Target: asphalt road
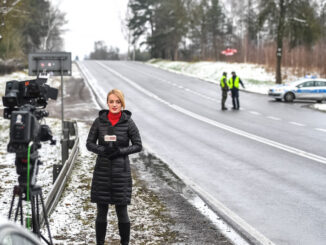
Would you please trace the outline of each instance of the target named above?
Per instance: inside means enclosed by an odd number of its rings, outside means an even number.
[[[259,243],[325,245],[326,237],[326,113],[308,109],[307,103],[295,103],[291,104],[276,102],[263,95],[240,92],[240,111],[220,111],[221,94],[218,85],[193,78],[161,70],[141,63],[105,61],[83,61],[78,64],[88,81],[105,105],[106,93],[113,88],[120,88],[125,93],[127,108],[133,113],[133,117],[140,130],[145,146],[169,164],[173,170],[206,199],[212,207],[255,241]],[[229,97],[227,103],[231,108],[231,101]]]

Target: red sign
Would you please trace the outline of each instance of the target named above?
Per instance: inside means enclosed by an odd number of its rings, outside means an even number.
[[[222,51],[221,50],[221,54],[225,55],[226,56],[231,56],[235,54],[236,52],[237,54],[237,49],[232,49],[228,48],[226,49]]]

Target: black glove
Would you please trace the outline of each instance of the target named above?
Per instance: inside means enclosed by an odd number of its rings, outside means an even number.
[[[118,150],[118,148],[115,143],[111,142],[105,146],[105,155],[109,156]]]
[[[111,154],[109,155],[109,159],[112,160],[121,155],[121,152],[119,148],[117,147],[116,151],[115,151]]]

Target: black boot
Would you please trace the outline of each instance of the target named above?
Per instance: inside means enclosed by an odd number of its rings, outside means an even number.
[[[130,236],[130,222],[128,223],[120,223],[118,224],[119,228],[119,232],[121,239],[121,244],[123,245],[127,245],[129,244]]]
[[[107,222],[100,222],[96,221],[95,227],[96,231],[96,244],[99,245],[104,245],[105,238],[107,225]]]

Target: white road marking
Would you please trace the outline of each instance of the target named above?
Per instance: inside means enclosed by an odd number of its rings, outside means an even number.
[[[83,69],[83,73],[82,73],[86,79],[84,80],[88,81],[87,83],[86,81],[86,86],[92,91],[93,90],[91,86],[90,87],[89,82],[90,82],[96,80],[90,73],[86,67],[80,62],[77,62],[78,66]],[[94,95],[94,93],[91,93],[92,100],[96,103],[94,103],[97,107],[97,109],[101,109],[101,108],[96,101],[97,101]],[[95,84],[95,82],[92,82],[92,84]]]
[[[266,117],[273,120],[280,121],[282,119],[277,117],[271,116]]]
[[[325,132],[326,134],[326,129],[318,128],[316,128],[314,129],[322,132]]]
[[[251,114],[256,115],[263,115],[261,113],[254,111],[249,111]]]
[[[267,144],[273,145],[273,141],[268,140],[258,136],[253,135],[241,130],[236,129],[202,116],[182,108],[169,102],[164,100],[148,90],[140,86],[135,82],[126,77],[114,70],[105,65],[100,62],[96,62],[103,67],[111,73],[120,78],[141,92],[154,99],[178,111],[196,119],[205,122],[209,124],[226,130],[261,142]],[[254,228],[247,223],[232,211],[225,206],[219,201],[204,190],[200,188],[197,184],[193,183],[191,186],[199,191],[200,193],[205,194],[206,198],[213,204],[222,212],[234,222],[241,227],[244,231],[255,239],[263,245],[274,245],[274,243],[267,238]],[[184,176],[180,173],[176,173],[180,176]],[[191,182],[187,177],[188,183]],[[324,159],[325,165],[326,163],[326,159]],[[282,145],[276,142],[274,143]]]
[[[173,86],[177,87],[186,91],[207,99],[213,101],[219,101],[214,98],[212,98],[206,95],[202,94],[198,92],[182,86],[164,79],[160,78],[156,77],[158,76],[152,75],[152,74],[137,70],[138,73],[141,73],[147,76],[150,76],[162,82],[167,83]],[[129,69],[133,69],[135,68],[129,67]]]
[[[306,126],[306,125],[296,122],[289,122],[290,124],[302,127]]]

